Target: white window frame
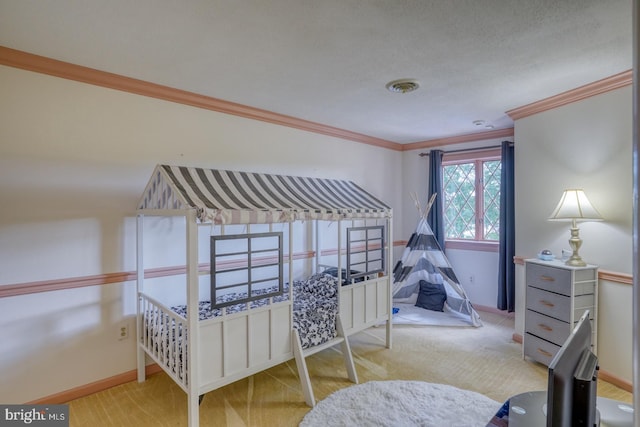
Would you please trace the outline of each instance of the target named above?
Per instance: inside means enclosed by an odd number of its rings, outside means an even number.
[[[482,236],[478,237],[478,230],[484,230],[483,218],[484,216],[484,195],[482,179],[482,164],[487,161],[501,160],[501,150],[499,147],[494,149],[478,150],[462,152],[444,153],[442,163],[442,167],[456,164],[469,163],[475,163],[476,175],[475,187],[476,191],[475,207],[476,235],[475,239],[453,239],[445,237],[445,247],[448,249],[456,249],[495,252],[499,251],[499,241],[489,240],[485,240]],[[480,218],[476,213],[481,212]]]

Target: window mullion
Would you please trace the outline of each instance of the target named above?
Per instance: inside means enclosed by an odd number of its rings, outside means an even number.
[[[475,240],[483,240],[484,236],[484,208],[483,210],[484,202],[484,196],[483,169],[483,165],[481,160],[476,160],[474,163],[476,174],[475,188],[476,194],[475,200],[476,218],[476,225]]]

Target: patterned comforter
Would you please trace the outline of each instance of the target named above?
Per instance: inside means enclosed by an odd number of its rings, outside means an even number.
[[[298,332],[303,349],[322,344],[336,337],[336,318],[338,311],[338,281],[336,277],[324,274],[317,274],[302,282],[294,282],[293,319],[293,326]]]
[[[305,280],[293,281],[293,326],[298,331],[303,348],[307,348],[321,344],[336,337],[336,317],[338,310],[338,280],[334,276],[320,273],[312,276]],[[199,306],[199,321],[217,317],[222,315],[222,309],[211,309],[211,301],[200,301]],[[247,310],[247,303],[226,306],[226,314],[236,313]],[[218,303],[237,300],[246,297],[246,295],[231,294],[216,298]],[[263,307],[269,304],[269,297],[249,302],[251,308]],[[274,303],[283,302],[289,299],[288,283],[286,285],[284,294],[272,298]],[[170,308],[175,312],[183,317],[187,316],[187,305],[178,305]],[[263,293],[271,292],[271,290],[264,290]]]

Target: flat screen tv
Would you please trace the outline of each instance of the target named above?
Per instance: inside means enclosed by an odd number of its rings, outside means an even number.
[[[548,373],[547,412],[547,427],[594,426],[598,425],[596,402],[598,360],[591,348],[592,331],[588,309],[581,317],[571,333],[550,363]]]

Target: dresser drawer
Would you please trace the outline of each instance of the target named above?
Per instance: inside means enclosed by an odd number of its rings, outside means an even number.
[[[549,292],[539,289],[531,287],[527,287],[526,292],[526,308],[568,323],[570,322],[571,310],[571,301],[570,297]]]
[[[526,327],[525,332],[536,336],[545,340],[561,346],[569,335],[571,328],[570,324],[541,314],[531,310],[526,310],[525,319],[525,323]]]
[[[548,366],[560,347],[554,344],[527,333],[525,333],[524,340],[524,355]]]
[[[523,355],[547,366],[564,343],[585,310],[589,310],[592,320],[593,334],[592,341],[595,349],[597,345],[597,306],[598,268],[594,264],[583,267],[572,267],[559,260],[543,261],[528,258],[525,262],[525,309],[523,345]]]
[[[532,263],[528,263],[526,269],[526,282],[527,286],[534,286],[534,287],[569,296],[571,293],[571,272],[570,270],[541,265]]]

